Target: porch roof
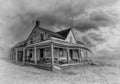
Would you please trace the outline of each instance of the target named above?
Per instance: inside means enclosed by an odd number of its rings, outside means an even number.
[[[43,46],[50,45],[51,41],[52,40],[48,40],[44,41],[32,44],[25,46],[28,47],[39,46]]]
[[[56,46],[62,47],[66,47],[67,49],[67,47],[72,48],[79,48],[87,50],[91,52],[91,50],[90,49],[83,45],[77,44],[69,43],[65,41],[54,40],[52,39],[53,40],[48,40],[41,42],[29,45],[25,46],[28,47],[40,46],[41,47],[46,46],[50,46],[51,42],[52,43]]]
[[[14,46],[14,48],[17,47],[25,47],[25,41],[25,40],[18,43]]]
[[[79,48],[87,50],[91,52],[93,52],[91,50],[84,45],[79,44],[75,44],[66,42],[59,41],[57,40],[53,40],[55,41],[51,41],[57,46],[60,46],[72,48]]]

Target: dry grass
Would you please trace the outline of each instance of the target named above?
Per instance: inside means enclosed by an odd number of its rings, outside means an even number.
[[[43,70],[28,66],[19,66],[8,62],[1,59],[0,62],[0,84],[120,84],[119,77],[120,79],[120,67],[108,66],[88,66],[72,67],[61,72],[52,72]]]

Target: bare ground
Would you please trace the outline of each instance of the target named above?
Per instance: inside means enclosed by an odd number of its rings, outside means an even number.
[[[13,64],[2,59],[0,59],[0,84],[120,84],[120,67],[112,66],[89,66],[79,67],[71,68],[61,72],[52,72],[40,69],[35,68],[30,66],[21,66]]]

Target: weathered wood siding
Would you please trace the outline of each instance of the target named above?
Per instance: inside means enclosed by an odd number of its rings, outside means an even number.
[[[50,35],[44,31],[40,29],[37,28],[34,30],[33,31],[27,42],[28,45],[31,44],[37,43],[48,39],[50,38]]]
[[[69,42],[77,44],[76,43],[76,41],[72,31],[70,31],[66,39],[64,40],[68,42]]]

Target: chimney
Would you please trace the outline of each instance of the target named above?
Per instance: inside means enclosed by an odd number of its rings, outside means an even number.
[[[40,26],[40,21],[38,20],[36,20],[36,26]]]

